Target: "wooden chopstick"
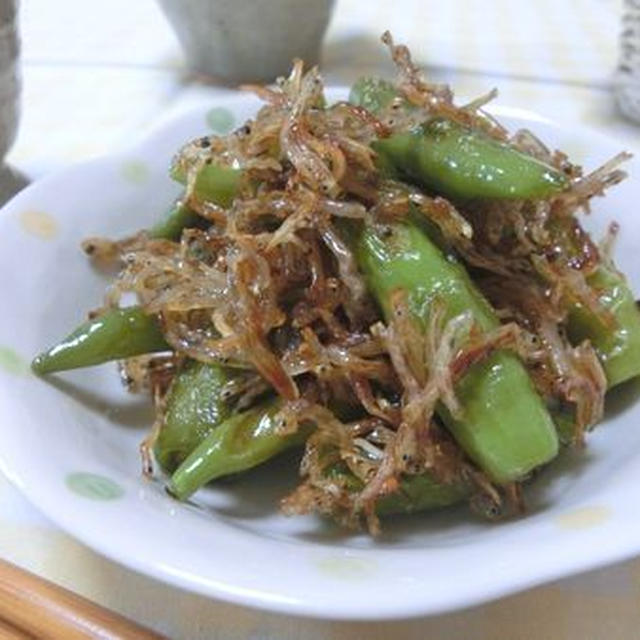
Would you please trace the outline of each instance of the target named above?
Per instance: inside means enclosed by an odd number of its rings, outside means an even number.
[[[0,619],[0,638],[3,640],[37,640],[34,636],[30,634],[25,631],[21,630],[8,622]]]
[[[162,636],[84,598],[7,562],[0,560],[0,638],[52,640],[160,640]]]

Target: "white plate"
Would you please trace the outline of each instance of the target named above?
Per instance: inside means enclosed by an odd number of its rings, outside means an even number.
[[[217,598],[288,613],[333,618],[394,618],[453,610],[640,553],[639,487],[640,483],[640,404],[633,405],[639,385],[627,385],[608,398],[607,419],[590,438],[587,451],[571,455],[543,474],[529,493],[530,511],[524,518],[498,524],[481,523],[462,508],[387,522],[381,539],[373,540],[363,534],[346,534],[314,517],[287,519],[277,513],[277,499],[295,483],[295,476],[280,462],[198,494],[197,505],[179,505],[165,495],[160,484],[141,479],[137,447],[151,421],[146,398],[126,395],[111,364],[40,380],[24,367],[33,354],[63,335],[83,318],[87,309],[99,305],[107,281],[92,270],[78,247],[81,240],[91,234],[119,236],[154,222],[178,191],[166,175],[172,153],[187,139],[209,132],[211,127],[229,126],[227,107],[239,122],[254,112],[258,102],[246,95],[232,95],[219,101],[220,108],[209,114],[205,107],[167,121],[143,142],[124,153],[77,165],[30,186],[0,212],[0,266],[4,310],[0,315],[0,465],[9,478],[49,517],[80,540],[114,560],[162,580]],[[594,204],[593,226],[601,228],[613,217],[623,224],[617,257],[638,292],[640,285],[638,200],[640,184],[633,178]],[[499,113],[510,127],[529,126],[552,145],[568,150],[592,169],[621,148],[593,130],[561,127],[527,112],[504,109]]]

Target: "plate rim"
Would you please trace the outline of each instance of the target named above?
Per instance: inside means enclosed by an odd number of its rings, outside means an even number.
[[[135,553],[125,553],[109,544],[107,538],[96,538],[87,527],[78,526],[78,520],[58,509],[51,501],[53,494],[22,482],[19,473],[12,468],[4,450],[0,448],[0,470],[27,498],[32,505],[68,534],[108,558],[139,573],[199,594],[265,610],[296,615],[339,620],[379,620],[402,619],[449,612],[485,602],[569,575],[594,569],[638,555],[640,551],[640,543],[599,549],[599,556],[579,559],[568,556],[564,561],[535,575],[523,575],[509,582],[495,583],[482,593],[471,594],[462,590],[457,598],[449,598],[448,603],[434,602],[429,605],[416,600],[403,606],[394,605],[373,612],[370,604],[361,606],[356,603],[343,603],[342,607],[327,610],[324,604],[317,606],[304,601],[278,601],[261,594],[240,593],[228,585],[205,582],[186,577],[166,564],[161,567],[147,560],[138,560]],[[0,231],[8,224],[9,216],[7,212],[19,207],[31,197],[33,191],[63,182],[76,172],[90,166],[99,170],[153,144],[154,139],[177,120],[200,117],[214,99],[220,104],[244,102],[247,98],[246,94],[231,92],[175,113],[162,119],[133,144],[109,154],[77,163],[54,172],[37,181],[18,194],[0,209]],[[624,147],[613,137],[584,125],[571,124],[571,129],[578,136],[586,136]],[[532,112],[517,108],[518,115],[514,115],[513,108],[503,105],[492,112],[527,121]],[[563,124],[543,116],[537,116],[548,126],[563,128]],[[0,416],[6,417],[8,404],[5,397],[0,408]],[[11,384],[1,383],[0,397],[4,397]],[[336,92],[345,90],[334,87]]]

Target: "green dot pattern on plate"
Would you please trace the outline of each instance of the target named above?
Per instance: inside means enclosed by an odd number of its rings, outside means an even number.
[[[143,162],[137,161],[128,161],[121,166],[121,175],[129,182],[136,184],[143,184],[149,179],[149,171],[147,166]]]
[[[106,501],[118,499],[124,495],[124,489],[119,485],[108,478],[97,474],[85,472],[75,472],[67,475],[65,481],[67,487],[73,492],[80,496],[93,500],[102,501]]]
[[[235,119],[233,115],[229,109],[221,107],[216,107],[209,110],[206,115],[206,121],[209,127],[217,134],[226,134],[232,129]]]
[[[366,580],[376,573],[374,564],[370,561],[360,558],[342,555],[328,555],[316,560],[315,564],[319,571],[326,576],[339,580],[354,581]]]
[[[16,375],[22,375],[27,373],[29,369],[27,364],[13,349],[4,346],[0,346],[0,369],[8,373]]]

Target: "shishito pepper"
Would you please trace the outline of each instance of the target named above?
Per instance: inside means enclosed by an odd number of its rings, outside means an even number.
[[[565,189],[569,184],[566,176],[553,167],[506,144],[490,137],[482,132],[441,117],[437,117],[427,121],[408,132],[396,133],[372,143],[374,150],[378,152],[382,166],[390,164],[404,175],[421,186],[452,199],[541,199]],[[382,80],[362,78],[353,86],[349,100],[375,113],[379,112],[398,96],[394,86]],[[404,101],[405,109],[413,108]]]
[[[242,170],[214,163],[202,165],[197,174],[194,186],[194,196],[201,200],[209,201],[224,207],[230,206],[237,192],[242,176]],[[180,166],[176,165],[171,169],[171,177],[182,184],[186,184],[186,174]]]
[[[32,363],[34,373],[43,374],[100,364],[111,360],[122,359],[144,354],[169,350],[156,317],[145,313],[139,306],[108,310],[101,315],[82,324],[63,340],[35,358]]]
[[[237,191],[242,175],[241,170],[214,164],[204,164],[199,170],[195,181],[194,190],[195,197],[201,200],[211,202],[222,207],[230,206]],[[183,229],[197,225],[202,219],[186,204],[178,201],[163,219],[149,229],[149,237],[175,240],[179,239]],[[186,184],[186,173],[177,165],[172,168],[171,175],[174,179],[182,184]]]
[[[508,483],[522,478],[535,468],[551,460],[558,453],[558,441],[553,423],[543,402],[536,392],[522,363],[513,353],[502,350],[473,365],[455,387],[463,412],[462,418],[456,421],[442,406],[437,410],[456,440],[469,457],[497,483]],[[474,286],[464,268],[450,256],[445,256],[417,225],[407,222],[379,228],[367,227],[360,232],[356,252],[358,263],[365,275],[368,286],[387,316],[390,312],[390,300],[394,290],[403,289],[408,295],[409,307],[417,319],[426,323],[433,302],[438,298],[445,304],[445,319],[450,319],[464,312],[469,312],[478,328],[487,331],[497,327],[499,322],[488,303]]]
[[[479,199],[543,199],[568,187],[568,181],[564,175],[552,167],[478,131],[443,118],[435,118],[406,133],[399,133],[372,143],[372,147],[404,175],[424,188],[456,200]]]
[[[213,429],[229,417],[231,411],[223,393],[225,385],[233,376],[229,370],[214,364],[203,363],[189,360],[176,374],[167,394],[162,426],[154,445],[154,456],[165,472],[172,473],[202,441],[210,434]]]
[[[184,229],[198,226],[203,219],[185,204],[178,202],[171,208],[163,218],[149,229],[149,237],[156,239],[179,240]]]
[[[349,102],[362,107],[375,114],[379,113],[382,109],[386,108],[393,100],[399,97],[396,89],[392,83],[380,78],[364,76],[358,79],[351,88],[349,95]],[[403,101],[404,107],[409,107],[407,102]]]
[[[436,481],[430,473],[419,474],[401,477],[399,489],[392,493],[379,498],[376,504],[376,511],[380,516],[399,514],[408,514],[452,505],[460,502],[469,497],[472,488],[465,482],[461,480],[446,484]]]
[[[377,515],[384,516],[399,514],[407,514],[449,506],[460,502],[469,497],[472,491],[470,484],[462,478],[445,484],[436,480],[431,473],[426,472],[416,475],[401,475],[398,490],[378,498],[376,505]],[[364,486],[363,482],[358,478],[342,463],[338,463],[331,466],[327,471],[327,476],[338,480],[350,491],[361,491]]]
[[[184,500],[205,484],[217,478],[248,470],[293,447],[301,445],[309,434],[308,428],[289,436],[277,433],[277,422],[275,418],[279,408],[278,400],[270,400],[252,409],[232,416],[214,428],[173,474],[168,488],[169,492],[180,500]],[[439,483],[429,473],[419,475],[402,477],[398,491],[379,499],[376,508],[379,515],[388,515],[413,512],[451,505],[469,496],[470,486],[462,480],[448,484]],[[334,465],[328,472],[346,482],[347,487],[355,491],[362,488],[362,483],[346,469]]]
[[[574,304],[568,316],[568,335],[571,341],[575,343],[588,339],[594,347],[606,374],[608,386],[612,387],[633,377],[640,375],[640,314],[636,302],[623,275],[608,266],[600,265],[598,269],[587,279],[587,283],[596,291],[598,299],[604,310],[608,311],[612,317],[612,326],[608,324],[581,303]]]
[[[168,489],[170,493],[179,499],[184,500],[205,484],[219,477],[248,470],[272,458],[278,454],[294,446],[302,444],[309,434],[308,430],[302,429],[291,435],[282,435],[278,433],[276,415],[280,407],[277,401],[269,400],[250,409],[233,415],[214,428],[204,440],[193,450],[172,475]]]

